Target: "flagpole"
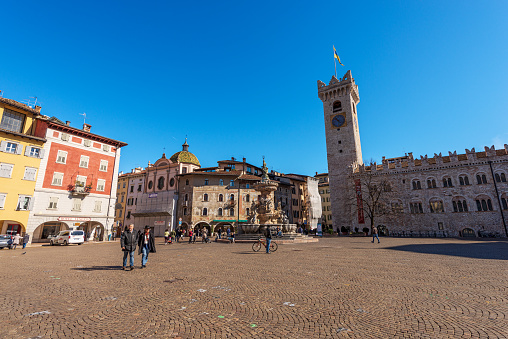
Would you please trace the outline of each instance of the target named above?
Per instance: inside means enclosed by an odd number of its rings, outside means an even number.
[[[332,46],[334,50],[333,58],[334,60],[335,73],[335,77],[337,78],[336,63],[336,61],[335,52],[336,54],[334,46]]]

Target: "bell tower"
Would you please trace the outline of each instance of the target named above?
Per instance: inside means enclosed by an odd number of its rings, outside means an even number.
[[[351,71],[347,71],[343,78],[338,79],[333,75],[328,85],[318,79],[318,95],[323,103],[327,151],[328,169],[332,214],[332,226],[339,231],[342,226],[349,227],[353,225],[352,215],[354,204],[354,184],[350,176],[356,166],[363,164],[356,106],[360,102],[358,88],[351,75]]]

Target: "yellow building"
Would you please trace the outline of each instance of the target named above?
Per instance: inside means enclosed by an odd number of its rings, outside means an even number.
[[[40,114],[40,107],[36,105],[34,109],[26,105],[13,100],[0,97],[0,234],[25,234],[29,213],[33,205],[33,198],[36,180],[39,170],[40,161],[44,156],[43,146],[45,142],[45,134],[46,130],[44,124],[37,125]]]

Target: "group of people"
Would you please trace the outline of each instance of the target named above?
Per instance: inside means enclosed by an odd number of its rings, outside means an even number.
[[[9,244],[9,249],[11,249],[15,250],[17,247],[21,242],[22,240],[22,247],[24,250],[29,242],[30,237],[29,234],[25,234],[22,238],[19,234],[15,234],[15,235],[10,237]]]
[[[123,264],[122,269],[127,271],[127,262],[128,256],[130,263],[130,270],[134,270],[134,252],[138,246],[138,254],[142,254],[141,268],[145,268],[147,263],[149,253],[156,253],[155,242],[154,237],[149,226],[145,226],[143,233],[142,231],[134,232],[134,224],[130,224],[122,234],[120,243],[123,253]]]

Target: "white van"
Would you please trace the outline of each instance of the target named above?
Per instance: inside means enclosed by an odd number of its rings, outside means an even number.
[[[52,245],[62,244],[65,245],[72,244],[76,244],[80,245],[85,242],[84,241],[84,237],[85,235],[83,230],[64,230],[66,231],[61,231],[55,236],[51,238],[50,243]]]

